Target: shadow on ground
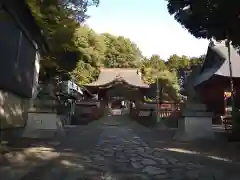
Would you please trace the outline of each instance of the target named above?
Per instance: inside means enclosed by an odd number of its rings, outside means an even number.
[[[240,165],[240,153],[239,155],[240,147],[240,143],[235,142],[229,142],[227,139],[227,135],[223,132],[215,132],[215,140],[200,140],[196,141],[186,142],[175,141],[173,138],[176,132],[176,129],[170,129],[160,130],[156,128],[151,128],[141,125],[141,131],[139,127],[139,129],[135,130],[137,134],[153,148],[158,151],[164,152],[184,161],[191,161],[206,164],[210,164],[215,165],[219,163],[227,165]]]
[[[0,157],[0,177],[6,180],[10,180],[25,179],[37,179],[38,176],[44,176],[42,173],[49,170],[49,168],[56,167],[60,167],[60,169],[68,168],[73,169],[70,161],[73,160],[79,159],[79,157],[83,158],[83,162],[88,157],[82,154],[88,150],[92,150],[94,147],[102,130],[96,129],[94,127],[94,123],[89,123],[91,124],[78,126],[66,127],[66,135],[62,137],[57,137],[51,140],[43,139],[37,139],[19,138],[12,141],[5,146],[0,148],[1,152]],[[89,136],[89,131],[91,133]],[[95,129],[93,132],[93,128]]]
[[[98,166],[93,164],[89,157],[89,151],[93,150],[101,133],[106,127],[111,128],[111,126],[130,129],[152,148],[153,151],[162,153],[179,161],[197,164],[201,164],[205,166],[223,168],[233,174],[238,173],[239,169],[240,156],[239,152],[240,148],[240,144],[227,142],[224,134],[216,134],[217,139],[214,141],[204,141],[184,142],[174,141],[173,138],[176,130],[172,129],[160,130],[156,128],[151,128],[143,126],[127,118],[116,117],[117,121],[110,121],[114,117],[110,117],[91,123],[86,126],[79,126],[66,128],[66,135],[63,139],[47,140],[20,139],[10,146],[6,148],[0,160],[0,174],[5,180],[12,179],[23,176],[21,180],[38,179],[42,177],[42,176],[47,177],[47,173],[52,167],[56,167],[55,169],[56,179],[67,176],[67,172],[71,171],[72,177],[75,172],[77,177],[81,171],[83,178],[106,176],[111,176],[107,169],[103,169]],[[30,173],[26,173],[30,170],[31,169]]]

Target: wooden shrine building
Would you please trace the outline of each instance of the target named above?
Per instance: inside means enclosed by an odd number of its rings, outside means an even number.
[[[108,101],[112,98],[115,97],[121,97],[125,99],[134,101],[137,100],[142,100],[145,93],[149,86],[142,81],[141,75],[138,71],[137,69],[114,68],[104,68],[106,69],[101,69],[101,71],[97,81],[87,85],[86,86],[93,94],[97,94],[99,100],[103,100]]]
[[[207,52],[205,60],[201,68],[199,76],[196,79],[194,84],[204,104],[206,104],[209,111],[214,112],[215,115],[222,115],[225,113],[226,103],[224,99],[224,93],[230,92],[230,73],[229,68],[228,49],[225,45],[225,43],[210,43]],[[240,57],[238,51],[233,47],[231,47],[230,53],[230,58],[232,66],[232,73],[234,85],[235,93],[236,94],[235,99],[236,108],[240,108]]]
[[[38,84],[38,76],[40,65],[40,61],[41,57],[48,53],[49,49],[41,30],[37,24],[26,2],[22,0],[0,0],[0,48],[1,56],[0,60],[2,64],[0,68],[0,121],[1,125],[0,130],[3,135],[7,132],[16,133],[12,130],[19,130],[23,129],[26,123],[28,109],[30,105],[30,100],[36,95]],[[11,129],[11,132],[6,130]],[[10,136],[8,133],[6,136]]]

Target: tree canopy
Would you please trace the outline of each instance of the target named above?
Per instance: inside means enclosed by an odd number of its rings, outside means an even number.
[[[99,2],[98,0],[86,1],[88,0],[51,0],[47,1],[35,0],[28,0],[28,3],[39,25],[43,30],[50,48],[50,52],[49,55],[41,60],[41,76],[50,78],[57,75],[66,75],[70,78],[74,79],[78,84],[85,84],[96,80],[99,74],[101,67],[110,68],[137,68],[141,71],[144,82],[150,84],[156,82],[157,78],[160,82],[161,86],[165,88],[163,93],[169,92],[172,99],[174,99],[178,96],[179,90],[177,71],[180,69],[188,69],[195,64],[200,64],[203,60],[205,56],[197,57],[192,57],[173,55],[167,59],[163,59],[158,55],[153,55],[148,58],[143,56],[141,51],[136,44],[126,37],[113,35],[108,33],[99,34],[83,23],[88,17],[87,12],[88,6],[97,6]]]
[[[140,69],[143,76],[143,80],[147,83],[150,84],[154,83],[158,80],[161,91],[159,95],[159,96],[161,100],[170,100],[175,101],[179,100],[180,96],[180,80],[178,74],[179,69],[184,69],[188,70],[192,68],[193,66],[202,64],[204,59],[204,55],[203,55],[199,57],[195,57],[179,56],[175,54],[171,56],[170,56],[166,62],[157,55],[153,55],[149,58],[144,58],[141,62],[141,64]]]
[[[36,0],[27,0],[29,6],[38,24],[43,31],[49,45],[50,49],[50,53],[48,57],[44,57],[41,62],[41,75],[48,77],[53,76],[60,73],[67,73],[74,69],[79,59],[82,55],[78,48],[77,44],[75,43],[76,37],[76,31],[80,25],[80,23],[84,22],[88,16],[86,14],[88,7],[93,5],[97,6],[99,2],[98,0],[50,0],[46,1]]]
[[[240,46],[240,37],[239,33],[240,25],[239,21],[240,1],[215,0],[166,0],[168,3],[168,10],[171,15],[174,15],[174,18],[189,31],[193,35],[198,38],[205,38],[209,39],[213,38],[217,40],[226,40],[227,38],[232,41],[233,45]]]
[[[105,33],[101,35],[104,37],[104,41],[106,46],[106,50],[104,54],[105,55],[105,59],[103,63],[105,67],[111,68],[115,67],[116,68],[137,68],[142,58],[142,54],[140,50],[135,43],[134,43],[129,39],[121,36],[117,37],[110,34]]]

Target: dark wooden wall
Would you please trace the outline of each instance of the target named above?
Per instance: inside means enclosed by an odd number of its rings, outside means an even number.
[[[36,50],[32,42],[24,35],[10,15],[6,11],[2,10],[0,12],[0,50],[1,54],[0,59],[1,63],[0,70],[0,89],[6,90],[15,93],[24,97],[32,97],[32,91],[35,74],[34,76],[35,70]]]
[[[224,91],[228,91],[230,86],[230,82],[229,78],[222,77],[218,76],[211,78],[209,81],[202,84],[197,89],[201,98],[202,102],[206,104],[209,112],[214,112],[214,114],[223,114],[225,113],[224,96]],[[237,108],[240,108],[240,78],[234,78],[234,88],[236,89],[235,104]]]

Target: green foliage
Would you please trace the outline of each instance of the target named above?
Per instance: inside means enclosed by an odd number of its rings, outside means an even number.
[[[206,38],[208,39],[213,38],[217,40],[224,40],[228,37],[234,45],[239,46],[240,44],[239,31],[240,27],[239,23],[240,1],[215,0],[166,0],[168,3],[168,10],[171,15],[174,15],[175,19],[187,29],[193,35],[198,38]]]
[[[77,21],[81,23],[85,21],[89,16],[86,13],[88,9],[88,7],[93,6],[98,6],[100,2],[99,0],[58,0],[58,3],[67,10],[71,13],[72,17],[77,20]]]
[[[167,69],[167,67],[164,60],[162,59],[157,55],[154,55],[149,58],[150,59],[145,58],[141,61],[141,65],[140,69],[143,76],[143,80],[147,83],[149,84],[154,83],[156,79],[157,73]]]
[[[71,78],[73,78],[81,84],[88,83],[96,79],[99,73],[100,67],[119,68],[135,68],[139,66],[142,55],[137,45],[128,39],[121,36],[115,36],[108,34],[98,34],[93,30],[86,26],[79,24],[79,22],[83,22],[88,17],[86,13],[88,7],[94,5],[98,5],[99,1],[97,0],[57,0],[43,1],[43,3],[39,0],[28,0],[28,3],[39,25],[43,30],[45,36],[50,47],[50,53],[48,57],[44,57],[41,62],[41,76],[49,78],[58,75],[69,74]]]
[[[82,56],[82,52],[78,48],[75,42],[75,32],[79,26],[79,22],[83,22],[87,17],[86,12],[88,7],[94,5],[98,5],[99,2],[94,0],[93,1],[81,0],[51,0],[47,1],[35,0],[27,0],[29,6],[37,22],[43,31],[49,45],[50,49],[50,54],[46,57],[42,59],[41,64],[41,73],[43,76],[50,77],[60,74],[72,71],[75,68],[78,61]]]
[[[177,74],[175,73],[177,72],[171,72],[167,70],[163,71],[161,71],[157,76],[159,81],[159,85],[162,89],[162,94],[161,94],[158,96],[162,98],[161,99],[169,101],[178,101],[180,96],[179,92],[180,90],[180,88]]]
[[[104,41],[106,46],[106,50],[104,54],[105,55],[104,66],[110,68],[137,68],[140,63],[141,57],[142,59],[142,54],[137,45],[130,40],[121,36],[117,37],[110,34],[104,33],[106,34],[102,34],[104,38]]]
[[[155,82],[157,74],[158,73],[167,70],[172,72],[176,74],[176,72],[180,69],[190,69],[193,67],[191,66],[202,64],[204,60],[205,56],[206,55],[203,55],[199,57],[194,57],[190,58],[186,56],[179,56],[175,54],[171,56],[170,56],[166,62],[157,55],[152,55],[149,59],[145,57],[141,62],[140,69],[140,70],[143,75],[143,79],[146,83],[150,84],[154,82]]]
[[[88,27],[86,26],[81,26],[76,30],[75,37],[75,45],[81,54],[79,61],[76,68],[70,73],[72,77],[77,80],[79,84],[83,84],[88,83],[95,80],[99,74],[101,67],[114,68],[136,68],[140,64],[140,60],[142,56],[140,50],[136,47],[138,46],[130,41],[130,40],[123,37],[119,37],[108,34],[98,34]]]
[[[144,101],[147,102],[152,102],[153,100],[151,98],[144,96]]]
[[[176,55],[175,53],[174,55],[170,56],[167,62],[167,67],[168,65],[169,70],[174,71],[175,71],[179,69],[190,69],[193,65],[202,64],[204,59],[204,56],[203,55],[199,57],[195,57],[189,58],[188,57],[183,55],[184,56],[180,56],[182,57]]]
[[[198,57],[189,58],[186,56],[181,56],[181,57],[174,54],[174,55],[170,56],[168,60],[166,62],[157,55],[154,55],[148,59],[149,58],[144,58],[141,62],[140,70],[142,74],[144,82],[150,84],[156,83],[157,78],[159,81],[160,92],[159,96],[161,101],[178,101],[180,96],[179,92],[180,90],[179,82],[179,78],[177,73],[179,69],[191,69],[191,67],[195,65],[202,64],[204,59],[204,55],[201,56],[197,58]],[[156,95],[153,96],[156,97]]]
[[[190,58],[190,66],[199,65],[203,64],[205,57],[205,55],[201,55],[200,57],[194,57]]]
[[[161,87],[163,87],[160,96],[165,99],[177,100],[179,96],[179,87],[178,83],[177,70],[181,68],[191,68],[192,65],[201,63],[204,58],[203,57],[195,58],[189,58],[185,56],[172,55],[166,62],[157,55],[153,55],[149,58],[144,58],[140,50],[136,44],[129,39],[121,36],[114,36],[107,33],[99,34],[87,26],[80,24],[82,22],[88,17],[86,13],[89,6],[97,6],[100,0],[51,0],[47,1],[35,0],[28,0],[28,3],[39,25],[43,30],[51,50],[49,56],[43,58],[41,62],[41,72],[49,78],[56,75],[67,75],[78,82],[80,84],[85,84],[96,80],[99,74],[101,67],[112,68],[139,68],[142,73],[144,81],[149,84],[154,83],[158,79]]]
[[[158,80],[159,92],[158,96],[160,101],[161,102],[167,101],[171,101],[178,102],[179,101],[180,93],[179,95],[180,88],[177,75],[175,72],[172,72],[168,70],[163,70],[165,71],[160,71],[156,74],[155,83],[153,87],[154,87],[154,89],[158,88],[156,86],[156,84]],[[153,93],[154,99],[156,96],[156,92],[154,95]]]
[[[70,73],[72,78],[72,79],[76,80],[79,84],[85,84],[90,82],[96,79],[94,77],[94,74],[96,78],[96,70],[89,64],[82,61],[79,61],[77,64],[76,68]]]
[[[180,65],[178,64],[180,64],[180,60],[181,58],[175,54],[171,56],[170,56],[167,62],[167,65],[170,70],[177,70],[178,69]]]

